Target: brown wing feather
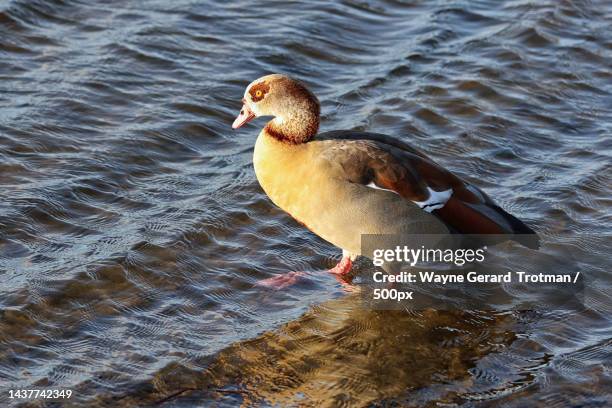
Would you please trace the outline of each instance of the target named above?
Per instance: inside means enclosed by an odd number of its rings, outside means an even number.
[[[536,234],[529,227],[497,206],[483,191],[461,179],[432,161],[424,154],[406,143],[382,134],[347,131],[338,131],[321,134],[317,140],[334,140],[341,144],[337,146],[346,153],[337,155],[337,159],[343,167],[350,181],[366,185],[372,183],[381,188],[390,190],[407,199],[416,202],[427,200],[430,196],[429,189],[439,192],[452,189],[452,194],[444,206],[431,212],[461,234]]]
[[[448,224],[461,233],[466,234],[503,234],[508,233],[498,224],[489,218],[468,205],[460,199],[452,196],[447,202],[445,206],[439,209],[434,210],[434,214],[443,220]]]

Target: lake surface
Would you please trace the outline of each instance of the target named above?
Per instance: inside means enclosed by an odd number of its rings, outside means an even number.
[[[0,0],[0,406],[28,404],[8,399],[8,388],[70,388],[74,393],[70,401],[28,403],[32,406],[163,407],[224,406],[491,406],[600,407],[612,405],[612,330],[610,264],[612,149],[612,5],[606,1],[295,1],[56,1]],[[322,101],[322,130],[357,129],[391,134],[412,143],[442,165],[480,186],[504,208],[533,226],[543,239],[540,253],[590,276],[584,309],[512,311],[513,292],[505,311],[378,311],[362,308],[360,295],[344,292],[334,278],[321,273],[279,293],[253,285],[259,280],[292,270],[314,270],[332,267],[341,252],[309,232],[271,203],[255,180],[251,161],[254,141],[263,123],[260,119],[238,131],[230,130],[246,85],[259,76],[274,72],[289,74],[306,82]],[[372,271],[371,262],[359,261],[356,272]]]

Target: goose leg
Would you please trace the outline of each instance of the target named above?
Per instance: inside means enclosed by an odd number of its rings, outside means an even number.
[[[275,276],[271,278],[265,279],[258,282],[257,285],[266,287],[278,290],[283,289],[296,283],[300,278],[309,274],[308,272],[302,271],[292,271],[285,274]],[[354,257],[350,254],[343,251],[343,256],[339,263],[327,271],[330,273],[336,275],[336,279],[344,286],[349,283],[344,278],[351,270]]]
[[[292,271],[285,274],[278,275],[271,278],[265,279],[258,282],[257,281],[257,285],[279,290],[292,285],[296,283],[301,277],[308,273],[301,271]]]
[[[340,275],[344,275],[348,274],[351,270],[352,266],[352,260],[350,256],[343,253],[343,256],[340,262],[334,267],[330,269],[329,270],[330,273]]]

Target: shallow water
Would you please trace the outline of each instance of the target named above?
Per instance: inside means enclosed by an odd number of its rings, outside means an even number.
[[[606,406],[612,404],[612,348],[610,272],[612,109],[612,5],[604,1],[422,1],[262,2],[173,1],[119,2],[0,0],[0,405],[6,405],[8,388],[71,388],[75,393],[65,406],[141,406],[153,403],[171,407],[256,405],[293,406],[440,406]],[[359,129],[391,134],[413,143],[443,165],[479,185],[509,211],[534,227],[542,235],[542,253],[552,258],[570,259],[594,278],[585,309],[576,311],[488,312],[437,311],[413,312],[364,310],[359,296],[345,293],[333,278],[320,274],[278,294],[253,285],[258,280],[291,270],[310,270],[331,267],[340,252],[304,229],[270,202],[257,184],[251,165],[252,147],[262,121],[233,132],[230,127],[247,83],[271,71],[290,74],[307,82],[322,102],[322,130]],[[372,265],[362,260],[357,270],[368,271]]]

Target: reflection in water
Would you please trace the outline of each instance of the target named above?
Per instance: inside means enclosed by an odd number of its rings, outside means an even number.
[[[610,108],[610,6],[603,1],[411,1],[381,0],[324,2],[198,1],[105,2],[66,0],[0,0],[0,406],[8,405],[6,388],[72,388],[75,396],[64,406],[140,406],[155,402],[162,406],[319,405],[333,406],[473,404],[516,406],[609,406],[611,354],[609,257],[612,112]],[[542,264],[529,264],[529,252],[514,257],[501,250],[500,262],[509,268],[580,269],[589,276],[584,309],[573,311],[545,310],[510,312],[512,305],[531,298],[530,292],[505,289],[497,312],[365,311],[357,294],[347,295],[332,277],[318,273],[283,292],[271,292],[253,283],[289,270],[319,270],[332,266],[339,253],[273,206],[257,184],[252,169],[252,148],[260,121],[236,133],[229,130],[247,83],[269,72],[282,72],[306,81],[322,101],[322,130],[357,129],[387,133],[411,142],[444,166],[481,187],[506,209],[534,227],[542,235]],[[356,271],[366,276],[371,264],[361,260]]]
[[[507,388],[526,386],[533,382],[533,375],[527,375],[510,383],[500,377],[505,369],[503,352],[517,339],[512,329],[514,318],[511,313],[456,312],[428,310],[421,312],[363,310],[359,295],[349,295],[314,306],[298,319],[252,339],[235,343],[217,354],[204,371],[193,371],[182,365],[171,365],[163,369],[157,381],[152,381],[156,392],[124,400],[125,405],[172,400],[186,404],[211,398],[221,402],[249,405],[268,404],[286,406],[300,405],[321,406],[360,406],[375,402],[425,403],[433,399],[450,403],[469,400],[478,396],[483,378],[488,384],[487,391],[493,398],[498,392],[507,392]]]
[[[273,332],[269,332],[256,339],[235,345],[222,352],[207,371],[221,390],[234,389],[245,391],[244,403],[262,401],[283,406],[304,402],[315,405],[344,406],[363,405],[375,402],[426,402],[434,396],[440,401],[454,402],[464,398],[458,396],[471,388],[473,383],[470,371],[476,369],[475,364],[491,352],[502,350],[514,340],[514,333],[509,330],[510,316],[473,313],[427,311],[420,313],[409,313],[397,311],[372,311],[359,309],[359,298],[348,296],[316,307],[299,319]],[[430,387],[427,392],[423,393],[423,387]],[[490,375],[485,372],[477,375]]]

